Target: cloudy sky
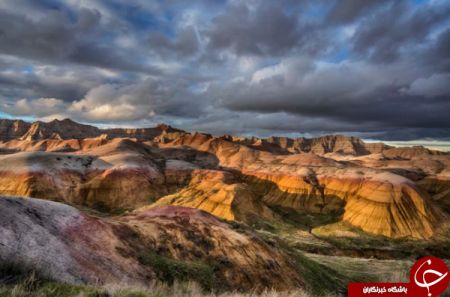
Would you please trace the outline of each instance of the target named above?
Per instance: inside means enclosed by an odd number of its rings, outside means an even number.
[[[0,0],[0,117],[47,120],[68,117],[82,122],[108,126],[149,126],[163,122],[188,130],[198,130],[218,134],[291,135],[316,135],[330,133],[346,133],[369,139],[405,141],[423,139],[450,140],[450,0],[415,1],[389,0],[293,1],[230,1],[68,0]]]

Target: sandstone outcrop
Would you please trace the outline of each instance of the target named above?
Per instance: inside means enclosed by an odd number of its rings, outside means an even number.
[[[292,139],[275,137],[264,139],[227,136],[219,137],[201,133],[187,133],[165,125],[142,129],[90,129],[70,121],[60,121],[55,124],[47,123],[46,132],[38,133],[39,137],[23,137],[27,123],[18,122],[14,129],[2,122],[3,135],[16,138],[0,142],[0,194],[43,198],[91,208],[111,213],[148,209],[163,205],[178,205],[201,209],[224,219],[248,222],[256,216],[268,220],[282,220],[271,208],[280,207],[313,214],[341,214],[339,218],[371,234],[395,237],[430,238],[448,216],[450,173],[450,155],[421,148],[394,148],[379,144],[367,144],[355,137],[329,136],[312,139]],[[64,125],[72,125],[71,135],[63,133]],[[92,138],[77,138],[88,134]]]
[[[200,209],[208,212],[218,217],[230,220],[237,220],[246,222],[250,221],[253,217],[258,217],[270,220],[274,220],[276,216],[269,208],[259,201],[253,190],[248,184],[240,182],[230,173],[221,171],[199,171],[192,173],[193,177],[187,185],[176,192],[159,199],[153,204],[142,209],[152,208],[161,205],[178,205]]]
[[[429,238],[433,235],[433,231],[446,216],[442,211],[435,206],[429,194],[409,179],[390,172],[358,166],[357,164],[347,164],[313,154],[275,155],[262,151],[256,151],[246,147],[242,147],[232,142],[204,135],[187,135],[167,145],[186,146],[214,154],[218,159],[221,166],[239,171],[245,181],[267,205],[273,205],[311,212],[336,212],[343,208],[344,212],[342,219],[356,226],[369,233],[393,237]]]

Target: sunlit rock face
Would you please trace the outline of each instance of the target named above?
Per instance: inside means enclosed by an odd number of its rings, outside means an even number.
[[[237,170],[245,182],[249,185],[264,204],[280,206],[310,212],[326,212],[337,211],[343,207],[344,212],[341,218],[368,233],[394,237],[430,238],[433,234],[433,230],[446,215],[435,203],[427,191],[410,179],[393,173],[385,168],[370,168],[360,165],[360,160],[345,162],[340,161],[340,155],[334,159],[328,153],[326,158],[313,153],[285,155],[277,155],[262,151],[257,151],[212,137],[189,135],[173,142],[174,145],[189,146],[203,151],[207,151],[217,156],[221,166]],[[426,162],[435,162],[434,157],[441,158],[442,154],[433,152],[429,155],[419,154],[422,159],[427,158]],[[401,149],[397,153],[404,154],[416,149]],[[380,154],[379,159],[387,159]],[[448,154],[443,159],[448,161]],[[392,149],[388,149],[389,153],[393,153]],[[367,159],[374,155],[369,154]]]
[[[22,140],[35,141],[52,139],[53,140],[61,140],[78,139],[93,138],[101,136],[111,138],[123,138],[125,137],[141,139],[152,139],[158,136],[163,137],[175,133],[180,133],[182,131],[163,124],[157,126],[153,128],[125,129],[120,128],[114,129],[101,129],[88,125],[77,123],[69,119],[59,120],[56,119],[50,122],[44,122],[38,121],[33,123],[29,123],[19,120],[12,120],[0,119],[0,140],[5,141],[17,139]]]
[[[200,133],[187,133],[165,125],[143,129],[100,129],[66,120],[45,123],[45,132],[31,133],[33,124],[22,122],[2,122],[0,149],[0,194],[42,198],[95,209],[103,212],[118,213],[147,210],[164,205],[175,205],[201,209],[223,219],[249,222],[256,217],[274,221],[281,219],[274,208],[284,208],[306,213],[332,214],[367,233],[392,237],[430,238],[449,214],[450,155],[422,148],[394,148],[381,144],[367,144],[358,138],[341,136],[329,136],[312,139],[267,138],[238,138],[231,136],[216,137]],[[65,134],[66,126],[72,131]]]

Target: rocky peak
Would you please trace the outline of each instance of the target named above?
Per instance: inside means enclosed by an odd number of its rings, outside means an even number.
[[[366,155],[372,153],[378,152],[391,147],[380,144],[367,144],[357,137],[341,135],[328,135],[314,138],[306,138],[302,137],[293,139],[286,137],[280,137],[274,136],[263,139],[253,137],[242,139],[235,139],[235,142],[246,145],[259,150],[262,150],[280,154],[291,153],[310,152],[318,154],[335,153],[354,155]]]
[[[100,129],[95,127],[78,123],[68,119],[60,120],[56,119],[49,122],[44,122],[38,121],[33,123],[28,131],[23,135],[22,135],[21,139],[28,140],[57,139],[81,139],[86,138],[97,137],[100,133]]]
[[[0,119],[0,141],[7,141],[13,139],[19,138],[22,135],[30,128],[31,124],[21,120],[16,120]]]

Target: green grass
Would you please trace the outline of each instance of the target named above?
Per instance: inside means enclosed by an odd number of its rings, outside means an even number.
[[[288,260],[295,265],[298,272],[303,278],[310,292],[315,296],[334,294],[345,294],[348,282],[364,282],[387,281],[393,278],[403,278],[404,274],[408,274],[411,264],[415,258],[430,254],[436,255],[443,258],[448,258],[448,244],[441,241],[422,241],[403,239],[392,239],[382,236],[374,236],[366,233],[359,229],[344,222],[336,222],[324,225],[320,224],[333,221],[332,215],[323,215],[298,218],[292,218],[290,215],[302,215],[291,213],[281,221],[273,222],[256,218],[251,222],[252,226],[265,242],[279,250],[284,251]],[[317,225],[317,227],[305,231],[305,226]],[[364,269],[368,262],[373,269]],[[346,255],[351,257],[341,257],[337,255]],[[397,259],[395,260],[377,260],[379,259]]]
[[[0,297],[70,297],[79,295],[89,297],[108,297],[107,293],[103,292],[98,289],[82,286],[77,286],[54,282],[38,278],[33,272],[27,277],[21,277],[12,282],[0,283]]]
[[[219,283],[216,278],[215,274],[216,266],[219,264],[213,263],[207,263],[196,261],[183,261],[156,254],[157,253],[150,252],[146,254],[139,255],[138,259],[142,264],[151,266],[156,273],[159,280],[167,283],[171,285],[175,282],[182,282],[193,281],[198,283],[205,290],[210,291],[219,287]]]
[[[325,213],[310,213],[303,211],[280,207],[278,206],[272,206],[270,207],[275,213],[279,214],[285,224],[286,224],[307,230],[315,227],[333,223],[338,221],[342,218],[343,210],[333,212]]]
[[[292,263],[295,269],[303,280],[308,291],[313,296],[346,295],[346,287],[349,279],[342,275],[332,268],[322,264],[305,256],[303,252],[299,250],[288,241],[285,236],[281,236],[277,234],[271,233],[261,229],[258,233],[261,238],[267,243],[284,254],[289,263]],[[291,227],[285,226],[282,228],[289,228]]]
[[[314,254],[304,254],[309,258],[315,261],[333,269],[341,275],[343,275],[356,282],[384,282],[388,281],[393,282],[409,282],[409,272],[414,262],[413,260],[383,260],[362,258],[341,256],[330,256]]]
[[[189,283],[176,283],[173,288],[169,287],[164,284],[153,284],[148,288],[143,288],[101,287],[97,287],[82,285],[76,285],[53,281],[43,278],[32,272],[22,269],[20,265],[9,264],[5,265],[0,265],[0,297],[146,297],[199,296],[203,295],[197,285]],[[191,296],[189,292],[195,292]]]
[[[303,278],[309,291],[315,296],[326,296],[331,293],[346,295],[346,288],[349,280],[346,276],[341,275],[335,270],[311,259],[299,252],[297,252],[292,255],[296,269]]]
[[[301,251],[327,254],[331,253],[335,248],[325,241],[317,238],[310,233],[313,229],[308,226],[308,224],[316,225],[318,222],[331,221],[335,219],[333,215],[306,215],[302,218],[290,218],[295,215],[292,211],[289,216],[283,217],[283,219],[274,221],[265,220],[259,217],[252,217],[250,224],[253,230],[254,230],[270,244],[273,241],[277,239],[282,239],[291,247]],[[304,214],[298,212],[294,212],[299,216],[304,216]]]
[[[111,216],[120,215],[125,213],[133,209],[129,208],[117,207],[112,207],[106,204],[105,202],[101,201],[95,201],[93,205],[91,207],[94,212],[98,212],[103,216],[108,216],[113,215]]]
[[[339,221],[342,214],[341,212],[327,213],[310,213],[277,206],[270,206],[271,210],[278,214],[280,219],[268,221],[258,216],[249,217],[248,225],[255,229],[265,230],[280,235],[285,234],[289,234],[297,230],[301,230],[310,231],[312,228],[332,223]]]
[[[29,269],[24,264],[5,261],[2,261],[0,265],[0,297],[32,297],[36,296],[51,297],[69,297],[78,295],[82,293],[87,297],[99,297],[106,296],[102,292],[96,289],[83,286],[77,286],[54,282],[51,281]]]
[[[371,256],[382,259],[414,259],[429,255],[433,255],[442,258],[450,258],[449,240],[446,238],[439,240],[415,240],[403,238],[394,239],[383,236],[372,235],[364,232],[360,229],[345,222],[340,222],[318,227],[313,229],[312,232],[316,237],[334,246],[338,249],[344,251],[350,255],[367,257]],[[334,233],[342,231],[347,231],[353,234],[353,236],[338,236]]]

